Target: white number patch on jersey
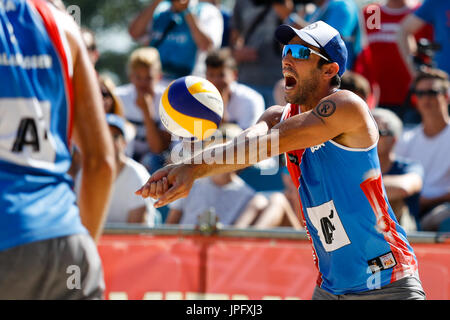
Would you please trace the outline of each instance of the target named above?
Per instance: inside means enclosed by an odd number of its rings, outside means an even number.
[[[51,135],[49,127],[50,123],[50,103],[46,101],[39,101],[33,98],[4,98],[0,100],[0,159],[14,164],[45,169],[51,169],[55,161],[56,151],[56,145]]]
[[[331,252],[351,243],[343,226],[336,209],[333,200],[332,200],[319,206],[306,209],[310,220],[316,229],[323,246],[327,252]]]

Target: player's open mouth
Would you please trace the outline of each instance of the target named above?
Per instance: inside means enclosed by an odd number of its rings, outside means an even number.
[[[285,88],[286,90],[290,90],[294,88],[296,86],[297,82],[296,78],[291,75],[285,74]]]

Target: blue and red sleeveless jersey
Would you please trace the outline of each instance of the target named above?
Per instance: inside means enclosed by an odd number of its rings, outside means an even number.
[[[366,149],[349,148],[330,140],[319,145],[303,150],[294,150],[286,154],[287,166],[293,181],[299,190],[303,219],[313,246],[314,261],[319,271],[317,285],[329,292],[336,295],[362,292],[381,287],[407,276],[417,275],[418,266],[416,258],[403,229],[398,223],[387,199],[382,180],[376,144]],[[287,105],[282,119],[284,120],[299,113],[298,105]]]
[[[72,106],[72,90],[69,67],[69,54],[63,33],[58,28],[52,12],[53,8],[43,0],[0,0],[0,191],[0,250],[36,241],[78,233],[87,232],[81,223],[74,193],[72,180],[66,173],[71,164],[70,141]]]

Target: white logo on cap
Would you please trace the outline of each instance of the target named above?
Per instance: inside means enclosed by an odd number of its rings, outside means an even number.
[[[305,27],[304,29],[306,30],[310,30],[314,29],[318,27],[318,23],[317,22],[312,24],[311,24]]]

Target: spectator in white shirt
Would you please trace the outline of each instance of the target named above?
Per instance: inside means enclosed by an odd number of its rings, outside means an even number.
[[[138,163],[125,155],[126,142],[125,138],[126,124],[125,119],[114,114],[107,114],[106,117],[113,139],[115,152],[116,165],[118,170],[117,176],[113,186],[113,191],[107,216],[106,223],[137,223],[152,227],[161,220],[159,213],[153,206],[154,201],[151,199],[144,199],[129,192],[129,190],[133,190],[139,187],[149,179],[150,175],[144,166]],[[78,175],[75,191],[79,194],[80,189],[79,179],[82,175]]]
[[[420,162],[424,169],[424,182],[420,202],[420,206],[422,219],[421,224],[424,231],[437,231],[441,223],[450,217],[450,120],[448,108],[449,99],[448,95],[449,85],[448,74],[435,68],[419,72],[413,84],[414,94],[417,100],[417,109],[422,118],[422,123],[412,130],[405,133],[397,145],[396,154]]]
[[[158,163],[162,164],[163,160],[160,154],[167,150],[170,144],[171,136],[163,127],[160,121],[159,113],[158,109],[160,100],[165,88],[160,82],[162,76],[160,59],[158,51],[153,48],[141,48],[134,51],[131,55],[128,67],[129,77],[131,83],[117,88],[115,94],[122,100],[125,118],[136,126],[136,136],[134,140],[127,148],[127,154],[137,161],[143,163],[145,157],[152,160],[145,163],[147,169],[152,172],[158,168]]]
[[[224,109],[223,122],[234,123],[244,130],[255,124],[264,111],[265,107],[264,99],[261,94],[247,86],[237,82],[237,65],[229,49],[226,48],[210,52],[207,57],[205,62],[206,66],[206,79],[215,85],[221,94],[224,102]]]

